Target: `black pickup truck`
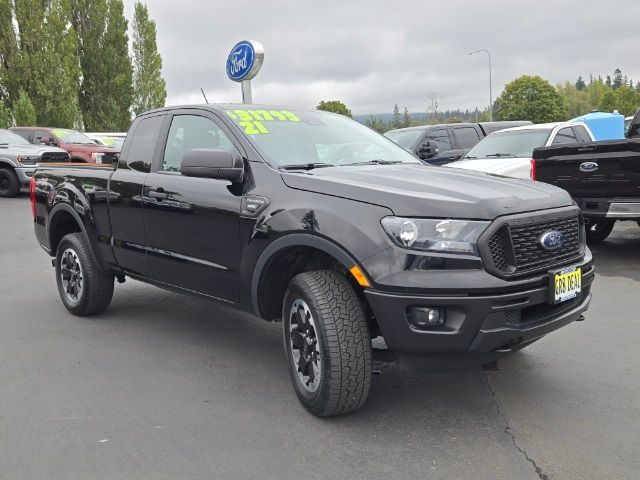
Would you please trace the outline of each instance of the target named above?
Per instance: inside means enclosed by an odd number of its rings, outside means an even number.
[[[580,207],[585,218],[587,239],[592,242],[602,242],[609,236],[616,222],[622,220],[640,222],[640,139],[603,141],[577,145],[571,145],[539,148],[533,151],[532,173],[538,181],[549,183],[565,189],[575,200]]]
[[[397,360],[402,368],[426,371],[447,370],[488,363],[524,347],[555,330],[581,318],[590,303],[594,270],[580,211],[566,192],[546,184],[423,165],[403,148],[351,119],[331,113],[249,105],[211,105],[164,108],[143,114],[133,122],[115,167],[39,168],[30,186],[36,239],[54,259],[55,277],[63,305],[75,315],[94,315],[109,307],[115,283],[128,277],[187,294],[195,294],[233,306],[267,320],[282,320],[284,350],[295,391],[302,404],[315,415],[328,416],[360,408],[369,394],[374,357]]]

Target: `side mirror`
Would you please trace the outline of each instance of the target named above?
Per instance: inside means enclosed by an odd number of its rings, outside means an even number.
[[[422,144],[418,147],[417,151],[419,158],[423,159],[427,159],[435,157],[439,152],[438,148],[433,144],[427,141]]]
[[[185,176],[190,177],[198,177],[229,180],[233,182],[241,182],[244,177],[244,165],[242,157],[236,152],[230,152],[226,150],[216,149],[194,149],[186,152],[182,159],[180,172]]]

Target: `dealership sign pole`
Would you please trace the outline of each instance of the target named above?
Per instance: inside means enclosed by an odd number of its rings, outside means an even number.
[[[259,71],[264,60],[264,49],[261,42],[244,40],[239,42],[232,48],[227,60],[226,67],[226,71],[229,78],[234,81],[241,83],[242,102],[246,104],[251,104],[252,100],[251,79],[255,77]]]

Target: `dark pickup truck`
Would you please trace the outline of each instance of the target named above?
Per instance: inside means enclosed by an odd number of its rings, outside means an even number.
[[[456,123],[432,125],[425,125],[386,131],[385,136],[411,152],[426,163],[433,165],[443,165],[460,159],[474,145],[491,133],[509,128],[533,124],[529,121],[503,121],[499,122],[467,123]]]
[[[396,359],[402,368],[425,371],[448,370],[487,363],[524,347],[555,330],[581,318],[590,303],[594,270],[580,211],[566,192],[546,184],[425,165],[398,145],[347,117],[324,112],[249,105],[211,105],[164,108],[138,116],[128,133],[118,163],[113,167],[41,168],[30,184],[36,239],[54,259],[55,277],[63,305],[75,315],[94,315],[109,307],[115,283],[129,277],[169,289],[220,301],[267,320],[283,321],[283,346],[294,389],[302,404],[315,415],[328,416],[358,409],[368,397],[374,358]]]
[[[532,174],[536,180],[552,184],[564,189],[573,197],[581,209],[587,225],[586,230],[588,240],[594,242],[604,241],[610,234],[616,221],[623,220],[640,222],[640,138],[636,139],[604,141],[584,144],[539,148],[534,150],[532,164]]]

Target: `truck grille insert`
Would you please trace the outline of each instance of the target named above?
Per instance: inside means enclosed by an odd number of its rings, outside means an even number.
[[[500,227],[490,238],[488,242],[488,247],[494,267],[501,273],[508,276],[542,271],[561,264],[581,255],[580,248],[580,226],[578,216],[574,215],[567,217],[524,225],[520,224],[514,225],[508,223]],[[555,250],[545,250],[540,243],[540,237],[545,233],[552,230],[561,231],[565,239],[561,247]]]

